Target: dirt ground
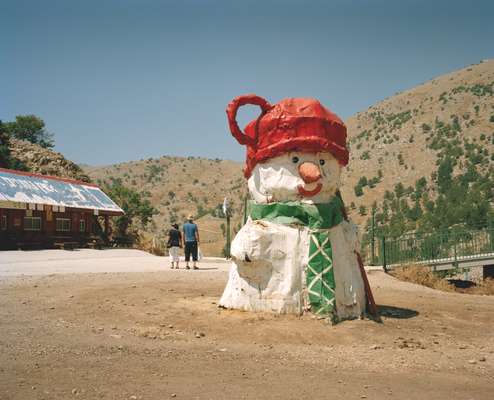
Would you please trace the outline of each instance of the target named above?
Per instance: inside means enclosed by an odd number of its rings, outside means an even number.
[[[335,326],[308,316],[301,317],[255,314],[217,309],[217,302],[227,279],[227,272],[222,270],[180,271],[163,270],[159,272],[110,273],[4,277],[0,281],[0,399],[194,399],[492,399],[494,379],[494,297],[441,292],[397,280],[378,271],[372,271],[369,276],[383,317],[382,324],[369,320],[346,321]]]

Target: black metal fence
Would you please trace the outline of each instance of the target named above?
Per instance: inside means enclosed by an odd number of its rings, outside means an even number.
[[[365,265],[381,265],[385,267],[398,264],[413,263],[433,264],[440,262],[450,262],[456,264],[460,259],[482,257],[494,252],[494,229],[484,229],[475,231],[463,229],[452,229],[447,231],[430,233],[413,233],[394,238],[383,236],[367,242],[362,246],[361,252]]]

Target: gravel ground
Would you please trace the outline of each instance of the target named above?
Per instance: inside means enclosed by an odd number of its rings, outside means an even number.
[[[56,253],[30,252],[29,257],[39,258],[28,262],[16,252],[0,253],[0,399],[212,399],[448,399],[491,399],[494,380],[494,297],[446,293],[399,281],[381,272],[373,271],[368,274],[384,320],[382,324],[369,320],[347,321],[334,326],[310,316],[298,317],[283,315],[257,314],[217,309],[217,303],[227,279],[227,264],[213,260],[198,271],[169,270],[162,258],[123,252],[108,257],[107,251],[91,251],[79,259],[67,260],[67,255]]]

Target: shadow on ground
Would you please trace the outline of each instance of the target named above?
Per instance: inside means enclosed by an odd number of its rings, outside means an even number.
[[[419,312],[415,310],[385,305],[378,305],[378,311],[380,316],[390,318],[403,319],[407,319],[415,317],[419,315]]]
[[[456,288],[462,289],[466,289],[477,286],[473,281],[464,280],[456,279],[448,279],[446,280]]]

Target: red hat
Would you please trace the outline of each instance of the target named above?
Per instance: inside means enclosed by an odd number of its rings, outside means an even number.
[[[270,105],[268,101],[253,94],[236,97],[228,106],[226,110],[230,129],[232,134],[240,144],[247,145],[247,155],[244,175],[248,178],[256,164],[290,151],[313,152],[329,151],[343,166],[348,164],[349,154],[346,144],[346,126],[338,117],[323,106],[318,100],[310,98],[291,98],[285,99],[274,105]],[[258,118],[247,125],[243,134],[236,121],[237,108],[247,104],[258,105],[263,111]]]

